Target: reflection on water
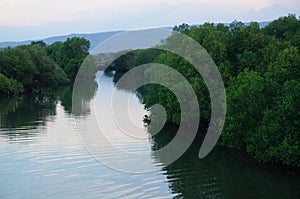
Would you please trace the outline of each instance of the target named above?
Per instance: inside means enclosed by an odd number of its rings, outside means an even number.
[[[196,141],[181,158],[169,166],[165,167],[158,156],[153,151],[167,144],[177,130],[172,128],[166,128],[160,133],[154,136],[149,136],[145,130],[145,135],[133,140],[115,136],[115,144],[119,147],[144,154],[137,159],[133,155],[130,160],[137,166],[143,162],[151,165],[153,172],[142,174],[130,174],[119,172],[99,163],[96,159],[92,158],[83,146],[76,131],[74,118],[83,124],[88,124],[92,119],[95,110],[103,109],[106,105],[94,105],[101,96],[108,94],[113,87],[112,79],[108,77],[103,82],[107,92],[103,93],[96,92],[97,86],[88,83],[82,90],[81,100],[73,102],[81,106],[76,110],[72,110],[72,88],[63,88],[53,93],[36,96],[25,96],[9,98],[1,98],[0,105],[0,198],[299,198],[300,176],[289,176],[279,169],[264,169],[245,157],[222,148],[217,148],[206,158],[199,160],[197,156],[200,146]],[[143,110],[138,98],[133,95],[132,106],[132,120],[141,126],[142,119],[140,114]],[[126,162],[122,161],[110,148],[103,145],[102,155],[110,158],[122,165],[126,166]],[[114,90],[120,92],[120,96],[131,94],[123,90]],[[121,135],[114,127],[111,135]],[[100,138],[99,144],[103,143]]]
[[[47,120],[51,121],[56,114],[56,99],[50,96],[46,97],[46,96],[41,97],[41,96],[30,97],[28,96],[5,98],[0,99],[0,107],[1,105],[0,114],[0,119],[1,137],[4,137],[11,141],[27,142],[31,140],[31,137],[37,134],[46,133],[43,129]]]
[[[197,157],[200,147],[199,141],[196,140],[186,153],[179,159],[171,165],[162,168],[162,173],[167,176],[169,186],[173,194],[177,194],[175,198],[228,198],[232,199],[249,198],[299,198],[300,191],[298,187],[300,187],[300,178],[296,176],[289,176],[283,171],[279,169],[275,169],[263,168],[254,161],[243,155],[221,147],[216,147],[208,156],[203,159],[198,159]],[[156,135],[152,139],[153,151],[167,144],[173,138],[174,127],[169,127],[164,129],[161,133]],[[154,157],[159,161],[160,157]],[[200,140],[203,138],[196,138]]]
[[[97,90],[97,85],[96,81],[92,80],[87,80],[83,81],[80,81],[80,83],[77,83],[73,89],[72,96],[72,114],[75,116],[82,116],[89,115],[91,110],[90,109],[90,102],[92,98],[94,98],[96,90]]]
[[[39,97],[41,96],[33,97],[24,96],[22,97],[4,98],[0,99],[0,104],[1,108],[0,110],[1,122],[0,124],[1,128],[17,128],[29,124],[33,126],[35,122],[38,127],[39,122],[43,122],[46,117],[55,115],[56,100],[50,97]]]

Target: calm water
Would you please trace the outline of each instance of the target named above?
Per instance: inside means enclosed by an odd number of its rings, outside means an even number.
[[[94,84],[85,90],[88,94],[83,103],[80,112],[73,113],[72,108],[72,92],[70,88],[61,89],[55,93],[34,97],[26,96],[0,100],[0,198],[175,198],[288,198],[300,198],[300,178],[296,176],[289,176],[284,172],[278,169],[266,169],[240,155],[222,148],[217,148],[204,159],[199,160],[197,156],[200,144],[193,144],[190,149],[180,159],[166,167],[152,151],[168,143],[174,133],[173,128],[167,128],[153,138],[149,135],[146,128],[134,136],[126,136],[106,118],[99,115],[98,119],[105,120],[104,130],[110,138],[114,145],[123,150],[143,155],[140,156],[131,156],[125,160],[102,139],[93,139],[93,134],[83,128],[78,136],[78,124],[83,127],[96,118],[98,112],[109,114],[109,101],[104,98],[113,90],[123,97],[130,95],[131,119],[137,126],[143,127],[142,117],[146,113],[136,96],[123,90],[119,90],[113,87],[112,79],[107,77],[101,81],[101,94]],[[137,167],[142,164],[152,171],[147,173],[132,174],[119,171]],[[98,158],[92,157],[86,148],[87,144],[97,144]]]

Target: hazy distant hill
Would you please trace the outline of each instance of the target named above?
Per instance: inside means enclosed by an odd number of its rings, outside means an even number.
[[[91,49],[92,49],[97,46],[96,45],[110,37],[118,33],[123,32],[121,31],[113,31],[109,32],[104,32],[88,34],[72,34],[68,35],[58,36],[42,39],[48,45],[58,41],[64,42],[67,38],[72,37],[83,37],[87,39],[91,42]],[[34,40],[26,40],[28,41],[14,42],[0,42],[0,48],[4,48],[9,46],[12,47],[16,47],[16,46],[29,44]]]
[[[91,42],[91,50],[93,49],[101,42],[118,33],[124,32],[122,31],[111,31],[109,32],[104,32],[88,34],[72,34],[60,36],[58,36],[42,39],[48,45],[58,41],[64,42],[67,38],[76,36],[79,37],[83,37],[87,39]],[[16,47],[16,46],[29,44],[34,40],[26,40],[28,41],[12,42],[0,42],[0,48],[4,48],[9,46],[12,47]],[[259,24],[261,28],[263,28],[270,23],[268,22],[260,22]],[[229,26],[230,23],[223,23],[227,26]],[[246,22],[245,25],[249,25],[251,23]],[[166,27],[166,29],[172,29],[172,27]]]

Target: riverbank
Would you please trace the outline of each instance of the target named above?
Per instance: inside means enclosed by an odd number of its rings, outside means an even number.
[[[235,21],[228,26],[221,24],[214,24],[206,23],[201,26],[191,26],[183,24],[174,29],[192,38],[204,47],[214,61],[222,77],[226,91],[227,109],[225,125],[220,140],[221,144],[234,150],[246,152],[260,162],[270,165],[281,165],[285,167],[293,167],[298,168],[300,164],[300,111],[300,79],[299,72],[300,55],[299,51],[300,45],[297,31],[300,31],[300,20],[294,15],[288,15],[275,20],[263,28],[260,28],[257,22],[253,22],[248,25]],[[123,55],[113,62],[107,70],[116,70],[115,79],[116,83],[124,71],[128,71],[137,66],[148,63],[157,63],[166,65],[174,69],[184,76],[194,90],[199,102],[201,119],[210,122],[211,101],[207,87],[201,76],[190,63],[174,53],[155,49],[139,50]],[[168,88],[158,85],[148,85],[140,89],[141,99],[147,109],[155,104],[160,104],[165,108],[167,115],[167,122],[180,124],[180,107],[175,95]],[[155,71],[156,77],[162,78],[166,81],[169,80],[179,87],[180,83],[168,76],[162,76],[162,71]],[[164,45],[172,45],[174,35],[164,41]],[[192,103],[186,99],[185,103]]]
[[[4,100],[0,98],[0,163],[0,172],[1,196],[5,198],[16,198],[20,196],[28,198],[54,198],[111,198],[113,193],[115,197],[134,198],[138,197],[153,198],[177,198],[243,198],[247,199],[258,198],[272,199],[277,198],[296,198],[300,193],[299,188],[300,184],[299,176],[286,174],[284,170],[273,168],[263,168],[252,159],[222,147],[217,147],[205,158],[199,159],[198,154],[201,143],[195,141],[183,155],[171,165],[165,166],[163,160],[155,150],[168,144],[176,133],[176,127],[165,128],[159,133],[153,136],[146,131],[137,138],[125,135],[121,129],[112,127],[115,123],[108,123],[105,129],[106,136],[113,135],[110,141],[116,145],[107,145],[105,138],[99,139],[101,133],[93,135],[89,125],[95,120],[94,116],[105,108],[111,106],[111,101],[101,104],[103,97],[108,96],[113,92],[131,97],[133,124],[143,125],[142,116],[144,111],[143,106],[135,94],[115,87],[112,78],[104,77],[100,87],[96,87],[95,93],[89,100],[81,101],[85,108],[81,115],[75,115],[72,110],[72,88],[60,89],[50,95],[37,98],[31,96]],[[105,157],[122,166],[123,170],[130,169],[135,165],[139,166],[147,162],[153,172],[145,172],[139,169],[139,174],[120,172],[94,158],[86,149],[87,145],[83,145],[77,131],[78,127],[82,127],[81,136],[91,136],[90,142],[97,141],[98,145],[93,145],[102,155],[97,157],[105,163]],[[116,146],[128,152],[129,156],[121,156]],[[117,97],[118,104],[125,100]],[[124,107],[120,107],[116,112],[124,111]],[[121,134],[124,139],[120,139]]]
[[[83,38],[72,37],[74,38],[69,38],[64,42],[56,42],[47,46],[43,41],[33,42],[29,45],[18,46],[14,48],[9,47],[0,50],[0,94],[5,95],[11,95],[26,92],[33,92],[41,90],[45,90],[62,86],[69,84],[74,81],[78,71],[85,58],[89,55],[90,42]]]

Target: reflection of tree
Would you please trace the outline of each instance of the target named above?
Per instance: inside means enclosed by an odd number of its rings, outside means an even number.
[[[44,95],[38,95],[34,96],[27,96],[7,98],[0,98],[0,128],[5,130],[0,133],[12,139],[16,137],[20,138],[21,137],[30,137],[35,134],[31,131],[39,126],[44,126],[49,117],[55,115],[56,113],[55,107],[57,102],[55,97],[50,95],[42,96]],[[18,130],[23,129],[22,132]]]
[[[220,198],[220,189],[219,185],[217,181],[217,175],[216,164],[214,156],[210,156],[204,160],[199,160],[197,155],[198,155],[199,146],[194,143],[184,155],[173,163],[167,166],[163,167],[163,172],[167,177],[172,193],[176,195],[175,199],[176,198]],[[163,147],[169,143],[175,135],[177,128],[176,126],[170,127],[169,126],[164,128],[161,132],[152,137],[153,145],[153,150],[157,150]],[[160,157],[153,157],[157,160],[160,161]],[[198,141],[201,138],[197,138]]]
[[[164,166],[162,170],[168,181],[170,189],[176,198],[231,198],[235,199],[242,198],[297,198],[300,193],[299,187],[300,183],[299,176],[288,176],[285,172],[280,169],[261,168],[256,162],[244,154],[239,153],[220,147],[213,150],[209,155],[202,159],[198,159],[198,154],[202,141],[201,134],[185,153],[185,154],[169,166]],[[159,133],[151,137],[152,149],[155,150],[162,148],[170,142],[175,135],[177,128],[168,126]],[[154,156],[155,160],[164,164],[158,156]],[[157,155],[157,153],[152,154]]]
[[[72,101],[72,114],[77,116],[86,115],[90,113],[90,101],[95,95],[97,88],[97,82],[95,81],[98,65],[101,63],[98,63],[102,60],[98,57],[94,55],[90,55],[85,58],[85,59],[80,68],[78,72],[73,86]],[[70,98],[70,94],[65,97]]]
[[[62,87],[58,90],[55,91],[55,94],[58,96],[62,106],[64,107],[64,109],[66,112],[71,114],[72,110],[72,92],[73,88],[70,86],[66,86],[68,87]]]
[[[73,88],[72,103],[72,114],[77,115],[75,116],[86,115],[90,113],[90,101],[95,95],[95,93],[97,88],[97,84],[95,80],[85,80],[81,81],[76,81]]]
[[[67,113],[72,113],[72,87],[62,87],[56,90],[46,91],[39,93],[28,95],[17,96],[11,97],[4,97],[0,98],[0,127],[2,130],[1,134],[10,137],[8,138],[21,137],[29,137],[34,135],[32,129],[35,129],[40,126],[44,126],[47,120],[51,119],[51,115],[52,116],[56,115],[56,107],[59,100]],[[76,115],[83,114],[85,115],[89,113],[89,106],[83,107],[83,104],[89,104],[89,102],[94,95],[97,87],[96,81],[84,81],[86,82],[79,87],[81,91],[78,96],[80,97],[82,103],[78,103],[78,101],[75,102],[80,105],[82,112],[75,112]],[[18,130],[23,129],[22,132]]]
[[[1,108],[1,128],[16,128],[24,126],[30,124],[34,125],[35,121],[43,122],[47,116],[55,115],[56,99],[51,96],[39,96],[32,97],[34,96],[26,96],[0,99],[1,106],[7,105],[3,112]]]

